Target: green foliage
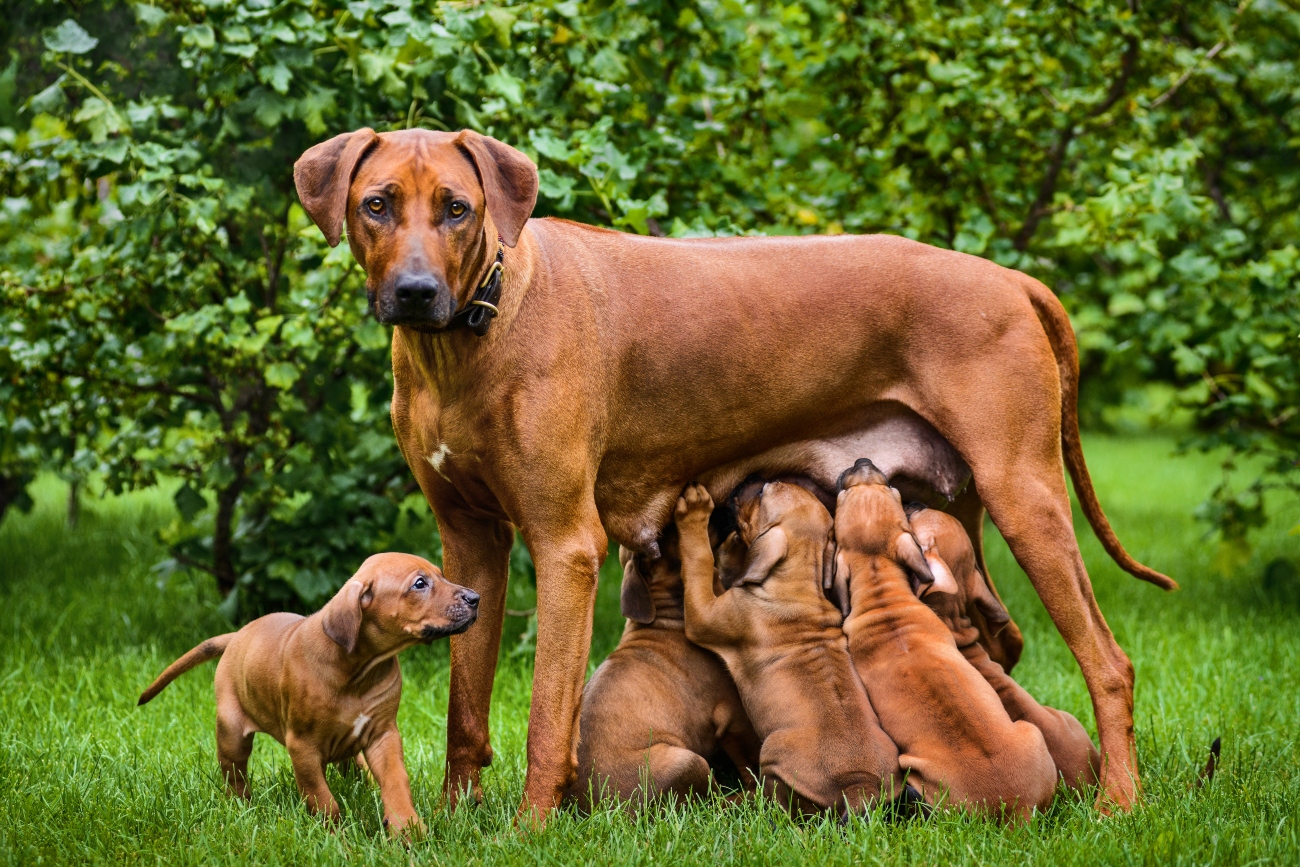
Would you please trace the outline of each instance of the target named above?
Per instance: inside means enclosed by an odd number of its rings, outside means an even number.
[[[1300,437],[1300,158],[1300,14],[1289,3],[965,3],[955,7],[921,2],[566,2],[412,4],[403,0],[96,3],[74,8],[47,2],[10,4],[0,41],[12,62],[0,76],[0,238],[5,306],[0,316],[0,383],[8,408],[0,438],[0,480],[19,489],[40,462],[102,473],[114,490],[179,478],[177,523],[165,531],[176,562],[212,571],[237,605],[315,604],[346,572],[330,566],[386,544],[413,489],[386,421],[387,333],[365,318],[359,273],[344,247],[330,252],[296,206],[289,167],[306,147],[343,129],[471,126],[522,148],[541,166],[539,212],[661,235],[888,231],[987,257],[1038,276],[1062,294],[1080,334],[1090,407],[1149,381],[1167,382],[1197,423],[1188,445],[1269,459],[1254,482],[1230,473],[1203,510],[1233,549],[1261,522],[1265,487],[1300,484],[1295,458]]]

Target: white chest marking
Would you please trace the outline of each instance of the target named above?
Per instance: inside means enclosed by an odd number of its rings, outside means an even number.
[[[352,738],[359,738],[364,727],[371,719],[368,715],[363,713],[358,715],[355,721],[352,730]]]
[[[451,481],[443,471],[442,467],[447,457],[451,454],[448,446],[444,443],[439,446],[438,450],[428,456],[427,460],[439,475],[447,481]]]

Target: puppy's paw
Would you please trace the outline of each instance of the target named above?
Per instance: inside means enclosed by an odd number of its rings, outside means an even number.
[[[427,828],[419,816],[413,814],[408,816],[393,816],[384,818],[384,824],[389,834],[393,839],[408,843],[423,839],[427,834]]]
[[[685,488],[678,501],[675,512],[675,519],[678,524],[700,524],[707,523],[713,509],[713,502],[707,490],[701,485],[697,483],[692,483]]]

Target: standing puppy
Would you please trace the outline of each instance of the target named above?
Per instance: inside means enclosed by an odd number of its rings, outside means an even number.
[[[713,586],[714,562],[707,527],[713,503],[707,491],[697,483],[687,487],[676,507],[685,591],[685,626],[688,639],[721,655],[734,678],[747,712],[761,741],[760,768],[766,793],[800,813],[814,813],[837,807],[860,813],[883,793],[903,795],[896,746],[882,731],[863,688],[852,668],[838,610],[823,596],[822,581],[832,525],[829,513],[810,492],[789,482],[772,482],[739,506],[739,533],[749,548],[746,570],[730,588],[718,596]]]
[[[721,750],[732,760],[745,782],[757,777],[759,744],[727,669],[717,656],[687,640],[684,625],[681,566],[675,528],[669,527],[659,542],[661,556],[653,558],[620,549],[624,570],[621,604],[627,623],[619,645],[593,674],[584,688],[578,749],[578,777],[565,799],[589,810],[592,799],[611,795],[627,801],[640,794],[682,797],[706,791],[711,780],[709,758]]]
[[[1007,623],[1010,616],[989,589],[976,565],[973,547],[960,521],[951,515],[924,507],[908,508],[908,517],[935,581],[921,598],[948,627],[960,652],[994,689],[1011,719],[1028,721],[1041,731],[1059,774],[1071,788],[1096,785],[1099,766],[1099,753],[1079,721],[1069,713],[1041,705],[994,661],[980,641],[979,630],[972,624],[971,611],[978,611],[989,624]]]
[[[1024,817],[1051,804],[1057,773],[1041,733],[1028,722],[1012,722],[993,689],[962,656],[946,626],[915,596],[911,580],[932,581],[927,564],[908,524],[899,495],[869,460],[862,459],[843,475],[835,521],[835,536],[838,547],[835,581],[842,598],[850,598],[850,614],[844,625],[853,661],[885,729],[898,745],[900,765],[928,802],[954,804],[998,815],[1008,811]],[[911,578],[900,563],[912,568]]]
[[[464,632],[476,620],[479,594],[446,581],[438,568],[420,557],[389,552],[370,557],[325,607],[309,617],[279,612],[252,621],[239,631],[208,639],[171,664],[141,696],[138,704],[148,703],[176,677],[204,662],[221,656],[215,676],[218,757],[231,795],[248,798],[247,764],[256,731],[269,734],[288,749],[299,789],[310,811],[338,820],[340,810],[326,782],[324,765],[363,756],[381,791],[386,827],[394,836],[423,831],[423,824],[414,810],[396,718],[403,683],[396,655],[408,647]]]

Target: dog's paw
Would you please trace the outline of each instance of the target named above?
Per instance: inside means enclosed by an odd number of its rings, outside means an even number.
[[[713,509],[713,502],[707,490],[701,485],[697,483],[692,483],[685,488],[678,501],[675,512],[676,523],[706,523]]]
[[[391,837],[396,840],[407,843],[423,840],[427,834],[427,828],[419,816],[414,814],[406,817],[386,817],[383,824]]]

